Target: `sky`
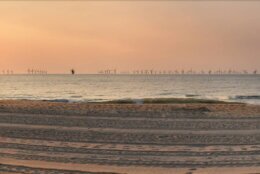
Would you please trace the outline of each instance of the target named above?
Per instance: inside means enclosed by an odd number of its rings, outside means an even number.
[[[251,71],[260,67],[260,2],[232,1],[199,1],[195,2],[189,1],[184,2],[176,1],[122,1],[102,1],[98,2],[92,1],[60,1],[56,2],[44,1],[34,2],[30,1],[14,2],[2,1],[0,5],[0,71],[10,69],[17,73],[24,73],[30,68],[46,70],[50,73],[67,73],[72,67],[79,73],[94,73],[100,70],[116,68],[121,71],[141,69],[171,70],[180,69],[209,70],[226,69],[247,70]]]

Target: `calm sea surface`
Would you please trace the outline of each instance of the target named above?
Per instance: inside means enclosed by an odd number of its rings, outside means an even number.
[[[214,99],[228,101],[238,101],[242,102],[260,104],[260,75],[152,75],[81,75],[0,75],[0,99],[18,99],[41,100],[74,101],[93,102],[99,102],[118,99],[131,99],[154,98],[191,98]]]

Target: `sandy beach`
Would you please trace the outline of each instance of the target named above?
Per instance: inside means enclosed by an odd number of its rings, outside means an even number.
[[[0,105],[0,174],[36,174],[55,173],[74,174],[124,174],[168,174],[172,173],[195,174],[220,173],[253,174],[260,173],[260,105],[224,103],[154,104],[103,104],[69,103],[19,100],[1,100]]]

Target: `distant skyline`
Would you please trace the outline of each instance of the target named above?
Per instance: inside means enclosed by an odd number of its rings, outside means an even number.
[[[11,70],[17,73],[26,73],[27,69],[32,68],[40,70],[46,70],[50,73],[68,73],[72,67],[79,73],[95,73],[101,70],[112,69],[117,69],[121,71],[146,70],[187,70],[192,69],[197,71],[204,70],[227,70],[232,69],[240,71],[247,70],[251,72],[260,68],[260,2],[232,1],[202,1],[196,2],[162,1],[143,1],[139,2],[123,1],[102,1],[98,2],[90,1],[81,1],[77,2],[69,1],[52,2],[46,1],[35,2],[27,1],[20,2],[16,1],[11,2],[3,1],[0,5],[0,74],[4,70]]]

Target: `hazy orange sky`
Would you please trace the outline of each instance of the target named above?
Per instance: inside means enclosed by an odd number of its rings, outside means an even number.
[[[7,69],[12,69],[16,72],[22,73],[26,72],[27,68],[46,69],[51,73],[66,73],[70,68],[75,68],[78,73],[92,73],[102,69],[115,68],[122,70],[147,69],[168,70],[192,68],[198,70],[218,69],[220,68],[227,69],[231,68],[241,70],[246,69],[251,70],[260,68],[260,2],[224,1],[220,2],[214,1],[184,2],[174,1],[144,1],[140,2],[122,1],[103,1],[99,2],[89,1],[81,1],[77,2],[69,1],[51,2],[47,1],[35,2],[26,1],[22,2],[7,2],[0,2],[0,70]]]

